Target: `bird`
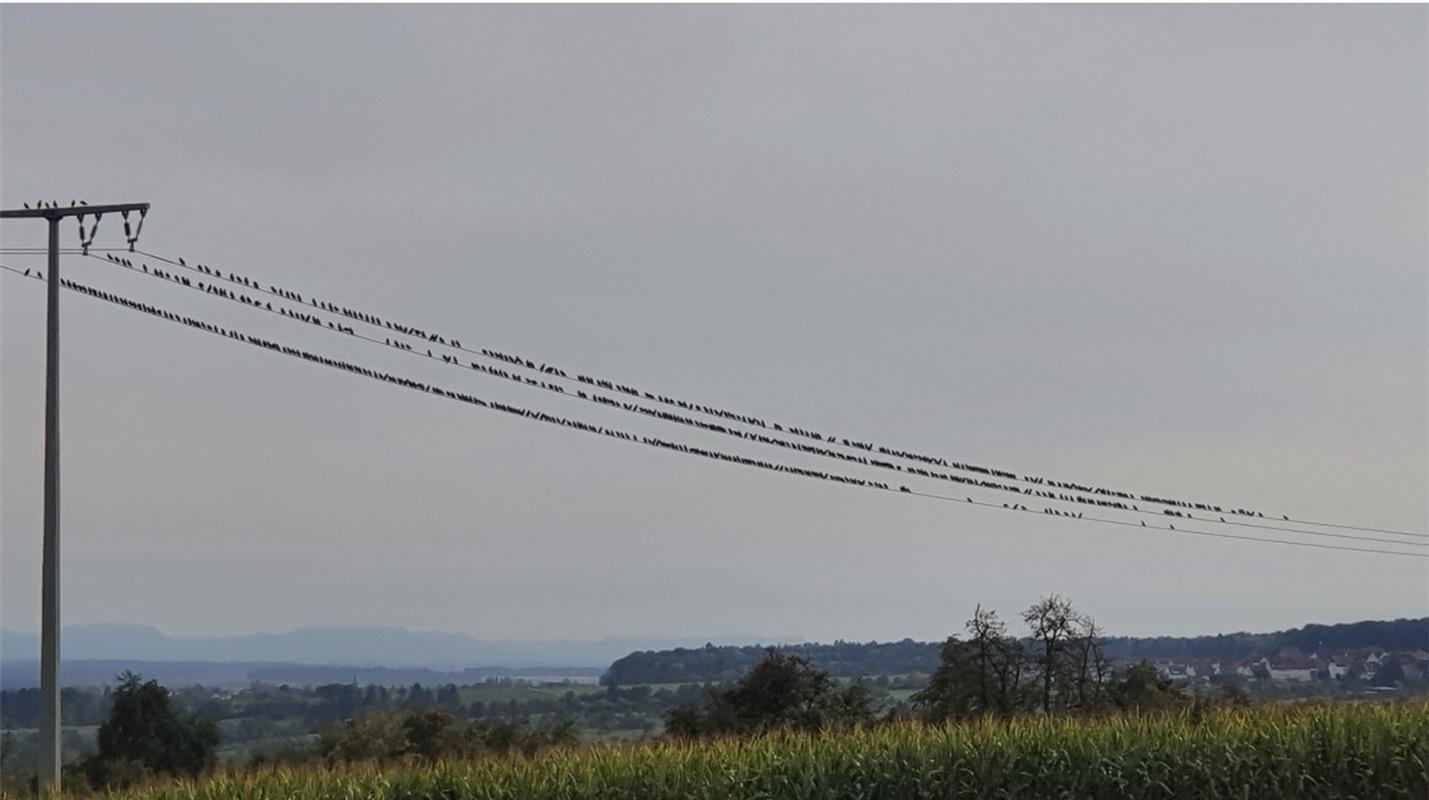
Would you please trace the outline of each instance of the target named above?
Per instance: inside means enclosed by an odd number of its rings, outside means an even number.
[[[1218,519],[1220,519],[1220,522],[1225,523],[1226,521],[1224,517],[1222,516]]]
[[[1170,530],[1175,530],[1174,524],[1170,524],[1169,526]]]
[[[27,201],[23,205],[26,210],[27,210],[31,209]]]
[[[1282,515],[1283,519],[1287,521],[1289,520],[1288,515]]]
[[[88,205],[87,201],[81,200],[80,199],[79,204],[82,206],[88,206]]]
[[[24,273],[24,277],[29,277],[31,271],[30,269],[26,269]]]
[[[179,257],[178,259],[180,266],[186,266],[186,263],[183,257]]]
[[[1146,524],[1144,520],[1140,522],[1142,527],[1146,527]]]

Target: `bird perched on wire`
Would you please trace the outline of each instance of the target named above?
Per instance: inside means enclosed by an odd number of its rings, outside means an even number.
[[[24,208],[24,209],[29,210],[30,208],[29,204],[26,202],[22,204]]]

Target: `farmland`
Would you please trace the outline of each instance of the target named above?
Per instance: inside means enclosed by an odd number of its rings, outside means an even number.
[[[598,745],[552,750],[531,758],[516,756],[431,763],[417,762],[223,772],[199,780],[156,784],[122,794],[136,800],[207,800],[443,797],[455,800],[621,798],[924,798],[1096,797],[1101,798],[1422,798],[1429,789],[1429,702],[1393,704],[1351,703],[1259,706],[1149,715],[1124,714],[1093,718],[1027,717],[937,725],[901,723],[839,733],[804,734],[784,733],[739,739],[619,746]]]

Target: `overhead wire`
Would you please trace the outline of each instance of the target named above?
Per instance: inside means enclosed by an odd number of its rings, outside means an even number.
[[[1095,486],[977,465],[941,457],[823,434],[807,428],[772,422],[775,431],[813,440],[826,445],[839,446],[961,471],[1113,498],[1124,501],[1137,501],[1191,511],[1197,510],[1257,519],[1272,519],[1276,516],[1245,509]],[[484,348],[476,349],[459,346],[459,341],[415,326],[398,325],[380,316],[324,301],[330,311],[375,327],[411,331],[408,335],[421,337],[469,354],[535,369],[537,361]],[[577,374],[576,381],[677,407],[683,410],[765,428],[771,425],[761,417],[718,408],[714,406],[677,399],[606,379],[597,379]],[[1282,520],[1304,525],[1425,538],[1429,538],[1429,534],[1385,528],[1312,520],[1280,514]],[[136,249],[138,254],[175,266],[188,267],[183,259],[175,259]],[[262,291],[262,282],[243,277],[233,283]],[[564,371],[553,367],[546,369],[546,362],[542,362],[542,371],[570,380]],[[229,270],[229,278],[237,277],[237,273]],[[282,291],[302,297],[301,293]]]
[[[743,457],[660,438],[633,434],[617,429],[539,412],[503,402],[484,400],[468,393],[460,392],[361,366],[349,361],[322,356],[190,316],[183,315],[67,279],[61,279],[61,287],[82,295],[255,347],[386,383],[530,419],[606,437],[740,465],[862,488],[867,488],[998,510],[998,504],[969,497],[960,498],[913,490],[906,486],[893,487],[888,483]],[[1056,511],[1050,507],[1037,511],[1026,507],[1014,508],[1004,503],[1000,509],[1052,516],[1063,520],[1117,525],[1162,533],[1193,535],[1315,549],[1428,559],[1429,554],[1207,531],[1182,527],[1136,524],[1127,521]],[[31,277],[13,267],[0,264],[0,269],[22,277]],[[33,277],[42,285],[45,278],[37,271]]]
[[[1251,529],[1284,531],[1288,533],[1314,533],[1266,522],[1276,517],[1244,509],[1227,509],[1217,504],[1200,503],[1106,489],[1072,481],[1053,480],[955,461],[827,436],[797,427],[773,423],[773,431],[820,442],[822,455],[869,463],[868,454],[987,476],[1082,494],[1098,499],[1108,496],[1110,500],[1089,503],[1148,516],[1167,516]],[[544,380],[563,380],[587,386],[595,386],[639,399],[665,404],[693,414],[701,414],[766,430],[770,427],[764,419],[652,393],[607,380],[578,376],[574,379],[562,370],[543,364],[538,370],[534,361],[492,350],[463,347],[460,342],[416,327],[393,323],[377,315],[351,309],[278,287],[242,277],[230,270],[226,277],[223,271],[136,249],[136,254],[218,280],[281,299],[294,300],[389,333],[420,339],[429,346],[445,347],[518,369],[539,371]],[[1410,531],[1306,519],[1282,514],[1282,520],[1303,525],[1429,540],[1429,534]],[[1142,510],[1136,503],[1170,507],[1159,512]],[[1054,497],[1058,492],[1039,488],[1031,493],[1041,497]],[[857,459],[847,459],[846,449],[861,454]],[[892,463],[898,471],[916,471]],[[1196,515],[1193,511],[1218,517],[1214,519]],[[1006,487],[1011,491],[1024,491],[1013,487]],[[16,251],[29,251],[37,249],[12,249]]]
[[[1318,531],[1225,518],[1209,519],[1174,510],[1160,512],[1144,510],[1134,505],[1111,504],[1096,497],[1023,488],[979,478],[963,478],[918,467],[910,468],[856,454],[847,454],[793,442],[772,435],[747,431],[662,411],[627,399],[601,395],[584,384],[573,394],[549,380],[558,376],[543,373],[539,381],[474,362],[463,363],[454,357],[413,348],[390,337],[379,339],[359,332],[341,322],[328,321],[297,299],[278,296],[278,306],[199,281],[195,282],[160,268],[136,267],[124,258],[90,256],[106,265],[149,277],[254,309],[318,327],[323,330],[465,370],[469,369],[524,386],[552,392],[561,396],[765,445],[814,456],[831,458],[890,471],[1027,497],[1071,503],[1161,519],[1169,517],[1213,525],[1217,524],[1317,537],[1415,547],[1429,547],[1429,542],[1405,541],[1366,535]],[[283,302],[298,302],[303,309],[299,312],[285,306]],[[258,291],[254,287],[238,284],[245,289]],[[212,277],[198,270],[200,277]]]

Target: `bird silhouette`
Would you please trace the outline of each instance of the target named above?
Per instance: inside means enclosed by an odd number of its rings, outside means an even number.
[[[178,259],[180,266],[186,266],[186,263],[183,257],[179,257]]]
[[[31,209],[30,208],[29,204],[26,202],[27,203],[23,203],[24,208],[27,210]]]
[[[1146,527],[1146,524],[1144,520],[1140,522],[1142,527]]]

